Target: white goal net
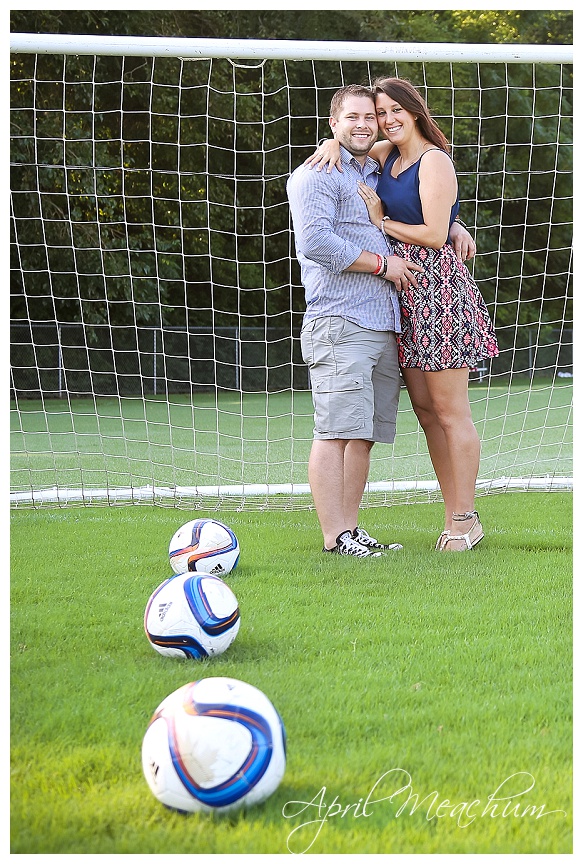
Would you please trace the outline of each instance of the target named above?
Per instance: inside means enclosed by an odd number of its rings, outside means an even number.
[[[477,255],[470,265],[495,323],[501,354],[471,374],[471,405],[483,448],[477,494],[514,489],[560,489],[572,487],[572,46],[464,45],[410,45],[12,35],[11,46],[11,505],[142,502],[205,508],[308,507],[307,461],[312,438],[312,404],[298,342],[304,302],[285,187],[289,174],[328,132],[328,110],[332,93],[346,83],[367,83],[384,74],[406,77],[420,89],[452,146],[460,184],[461,216],[477,240]],[[395,444],[375,446],[364,505],[435,499],[439,494],[423,437],[403,389]]]

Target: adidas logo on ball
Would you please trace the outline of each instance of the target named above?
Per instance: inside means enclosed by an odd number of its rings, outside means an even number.
[[[158,586],[148,600],[144,616],[144,627],[147,638],[154,649],[164,656],[199,659],[222,653],[230,646],[237,634],[240,624],[240,616],[237,599],[233,592],[221,578],[215,575],[188,572],[170,577]]]
[[[170,567],[177,576],[187,572],[195,572],[201,574],[224,576],[233,570],[238,564],[240,552],[239,542],[233,531],[226,525],[216,520],[203,518],[189,521],[177,530],[170,541],[168,552]]]
[[[158,616],[160,621],[163,621],[167,613],[172,605],[172,602],[165,603],[159,604],[158,611]]]

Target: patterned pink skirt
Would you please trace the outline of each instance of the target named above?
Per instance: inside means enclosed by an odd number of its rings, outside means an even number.
[[[466,266],[457,259],[452,247],[448,243],[438,250],[393,240],[394,254],[425,268],[417,277],[418,289],[412,286],[400,292],[402,334],[398,337],[400,366],[407,368],[420,368],[427,372],[467,367],[476,368],[484,358],[496,357],[499,353],[497,341],[487,308],[480,292]]]

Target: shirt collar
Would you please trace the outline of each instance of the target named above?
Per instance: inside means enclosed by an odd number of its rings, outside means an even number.
[[[367,173],[372,172],[380,173],[380,164],[369,156],[368,155],[364,166],[361,166],[354,156],[342,145],[340,145],[341,162],[347,164],[351,164]]]

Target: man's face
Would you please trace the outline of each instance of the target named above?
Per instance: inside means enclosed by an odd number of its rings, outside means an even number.
[[[358,159],[364,161],[366,156],[377,139],[378,131],[378,125],[375,104],[372,98],[361,96],[348,96],[345,100],[337,118],[331,117],[329,123],[336,140]]]

